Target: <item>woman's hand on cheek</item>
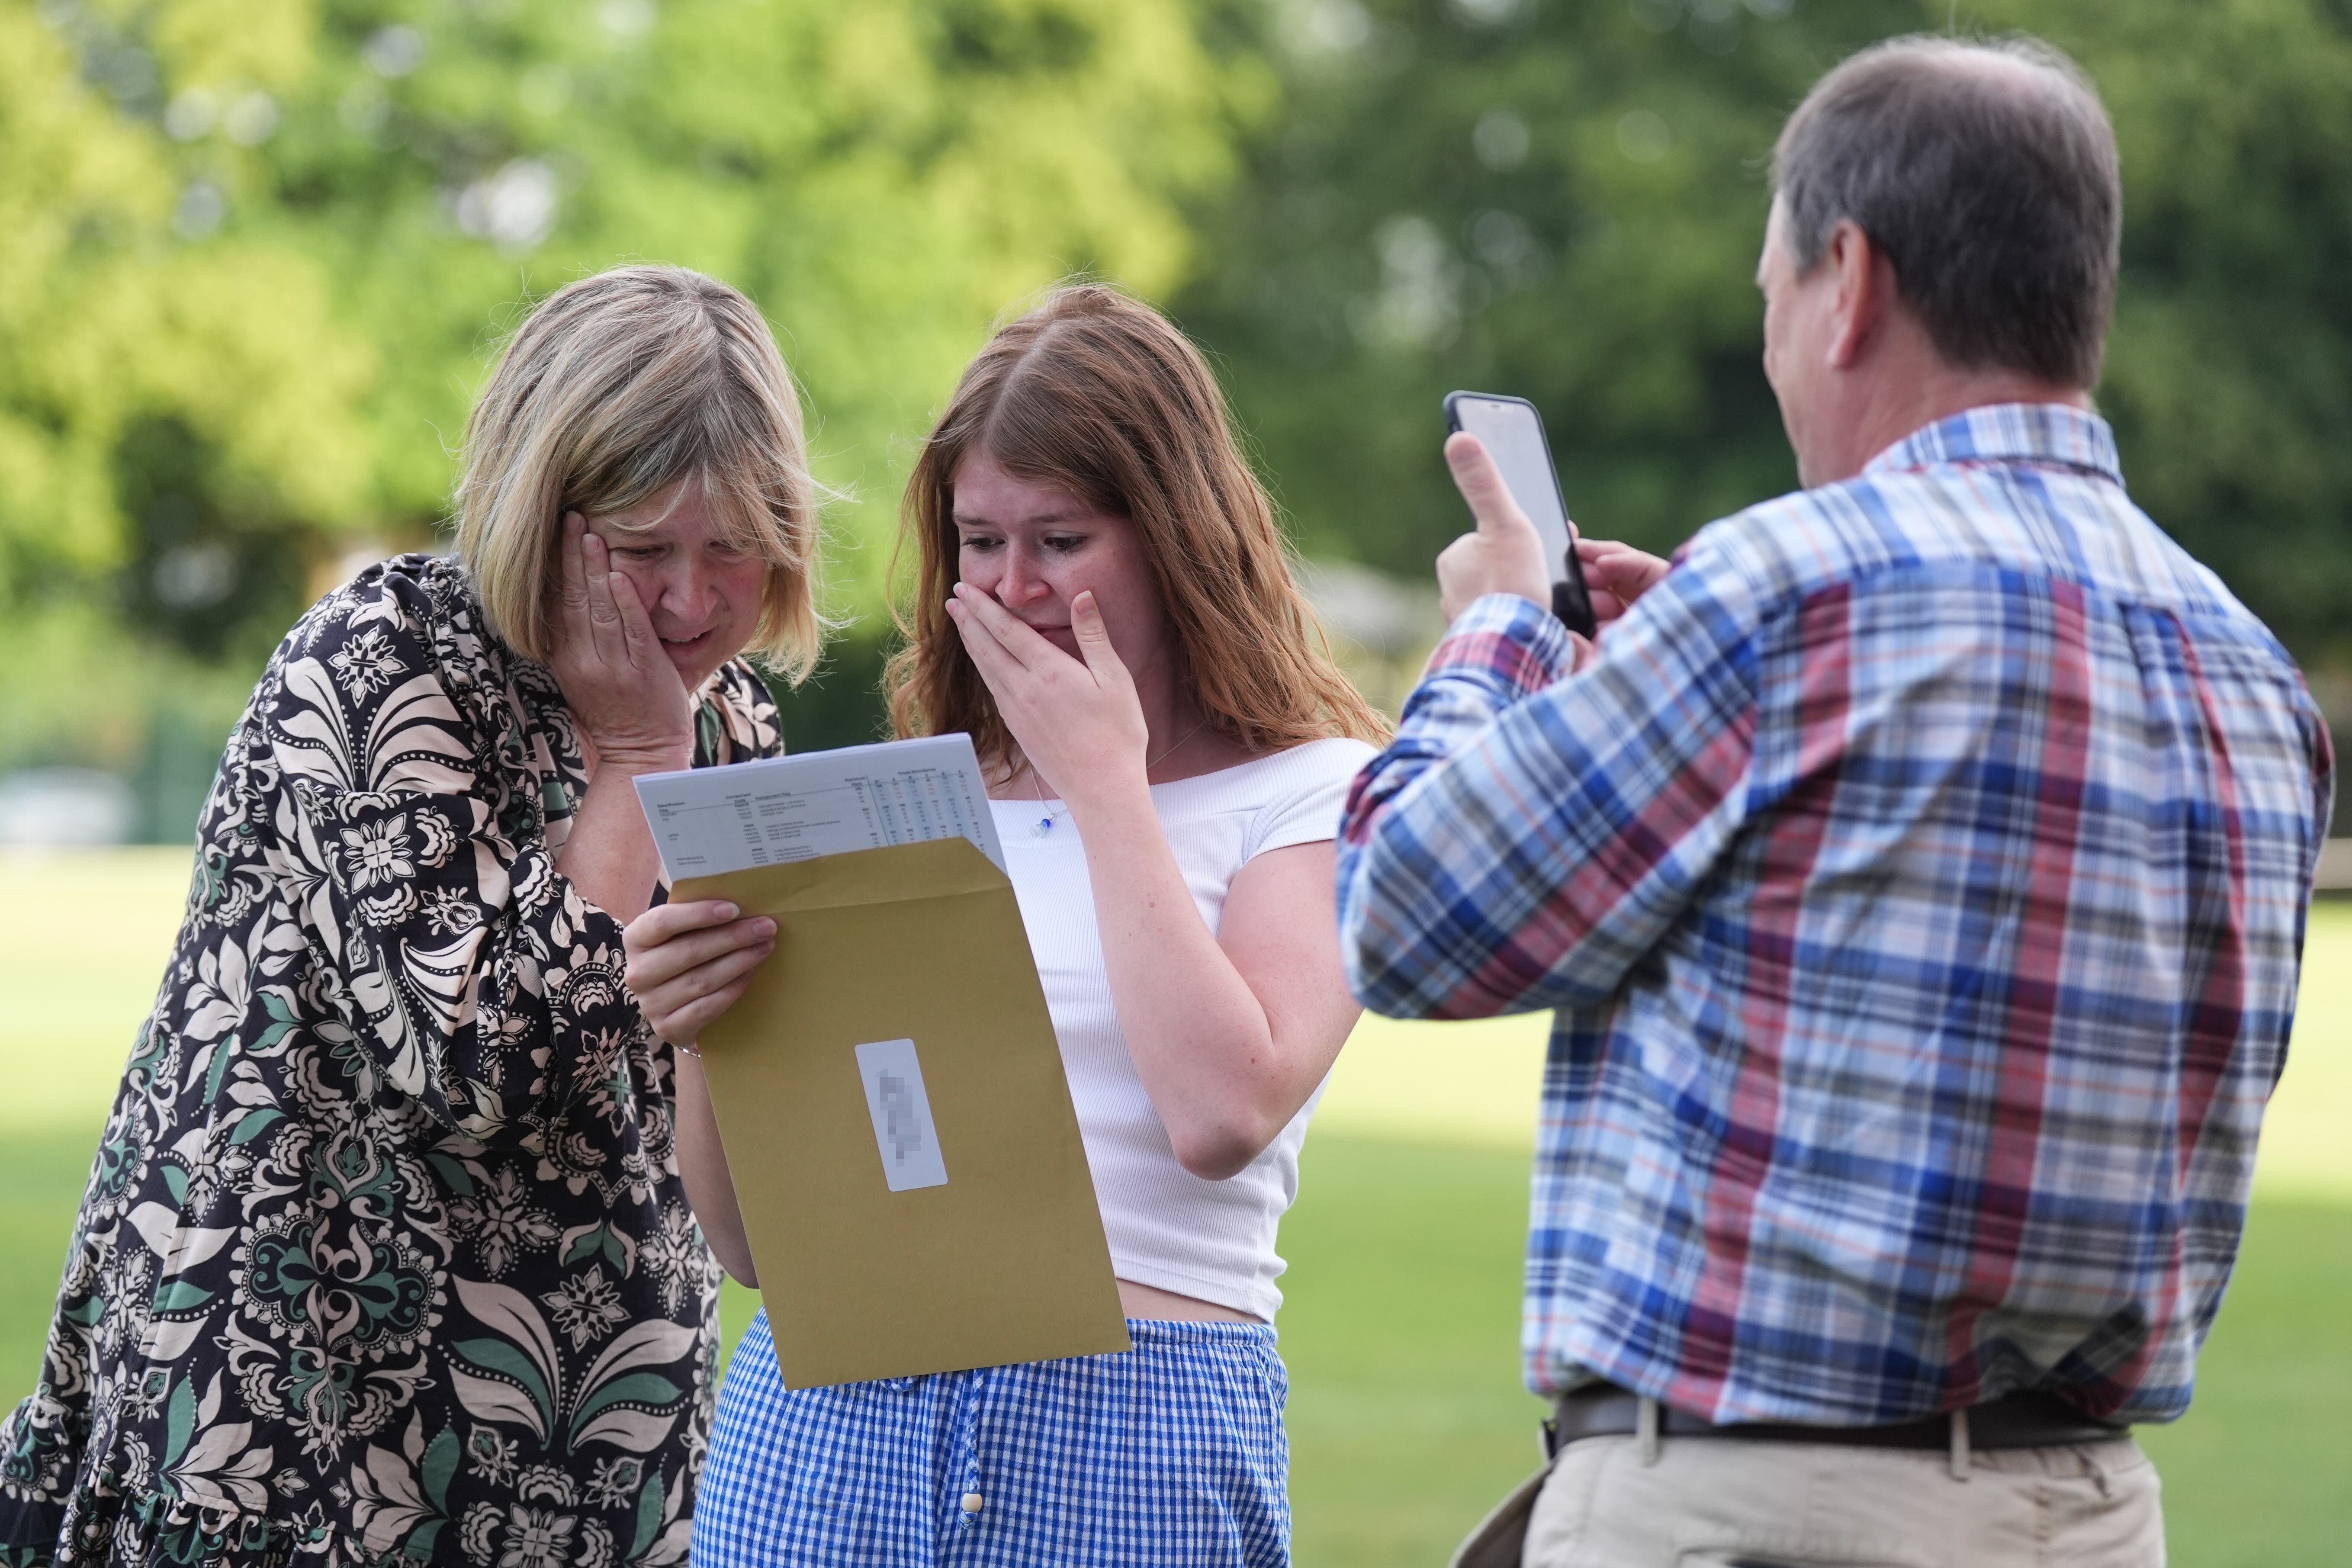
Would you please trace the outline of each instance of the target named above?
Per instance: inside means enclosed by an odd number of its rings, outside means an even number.
[[[664,649],[633,582],[612,567],[608,549],[576,512],[566,515],[562,553],[563,580],[551,668],[580,728],[595,749],[600,768],[606,761],[635,772],[683,768],[691,763],[692,704],[676,668]]]
[[[1008,611],[990,595],[962,584],[946,606],[1020,750],[1055,794],[1071,802],[1075,810],[1105,790],[1144,786],[1149,730],[1129,673],[1116,652],[1092,592],[1081,592],[1071,602],[1071,625],[1084,660],[1072,658]]]

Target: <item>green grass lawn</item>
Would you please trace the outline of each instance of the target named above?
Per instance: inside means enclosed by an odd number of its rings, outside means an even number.
[[[1436,1567],[1468,1525],[1536,1465],[1536,1403],[1517,1386],[1517,1279],[1528,1162],[1504,1152],[1328,1135],[1310,1142],[1298,1204],[1284,1226],[1290,1299],[1282,1318],[1283,1349],[1293,1371],[1294,1494],[1301,1568]],[[2352,1560],[2352,1443],[2342,1424],[2352,1384],[2352,1205],[2271,1197],[2256,1205],[2239,1274],[2201,1361],[2198,1403],[2182,1422],[2140,1433],[2165,1479],[2172,1562],[2181,1568],[2336,1568]]]
[[[1470,1026],[1365,1025],[1343,1058],[1305,1154],[1300,1202],[1284,1225],[1283,1351],[1291,1367],[1294,1494],[1301,1568],[1435,1565],[1491,1502],[1534,1467],[1536,1404],[1517,1383],[1517,1285],[1541,1021],[1506,1020]],[[2258,1196],[2239,1272],[2201,1363],[2197,1406],[2177,1426],[2142,1431],[2165,1476],[2174,1563],[2189,1568],[2336,1568],[2352,1557],[2352,1444],[2340,1421],[2352,1398],[2352,904],[2315,910],[2294,1048],[2265,1133]],[[37,860],[0,856],[0,1399],[13,1399],[32,1383],[65,1241],[102,1114],[135,1021],[145,1011],[176,919],[186,861],[169,851]],[[730,1286],[725,1308],[732,1339],[756,1301]]]

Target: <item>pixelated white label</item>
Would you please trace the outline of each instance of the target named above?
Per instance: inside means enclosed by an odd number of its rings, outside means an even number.
[[[856,1050],[887,1185],[893,1192],[946,1184],[948,1178],[913,1040],[903,1038],[857,1045]]]

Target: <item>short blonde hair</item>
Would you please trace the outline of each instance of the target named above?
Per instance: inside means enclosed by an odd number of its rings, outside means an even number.
[[[534,309],[508,343],[467,425],[463,468],[455,494],[456,545],[491,625],[517,652],[544,661],[552,655],[561,582],[562,519],[570,510],[600,515],[635,507],[682,479],[700,481],[731,542],[769,564],[761,617],[747,653],[759,655],[797,682],[815,662],[824,625],[814,605],[818,570],[817,489],[807,465],[799,399],[764,318],[740,291],[683,267],[643,265],[617,268],[564,286]]]

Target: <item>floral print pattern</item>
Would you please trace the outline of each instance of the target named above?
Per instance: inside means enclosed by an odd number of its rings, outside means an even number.
[[[268,1568],[425,1563],[505,1568],[682,1563],[712,1401],[718,1276],[676,1175],[670,1052],[652,1040],[623,984],[621,931],[555,869],[586,776],[570,712],[550,671],[510,652],[486,626],[461,568],[446,558],[405,556],[371,569],[310,611],[276,653],[228,749],[204,816],[187,912],[155,1009],[134,1042],[77,1221],[38,1387],[0,1427],[0,1567],[95,1563]],[[698,714],[698,765],[779,752],[775,708],[740,662],[715,677]]]

